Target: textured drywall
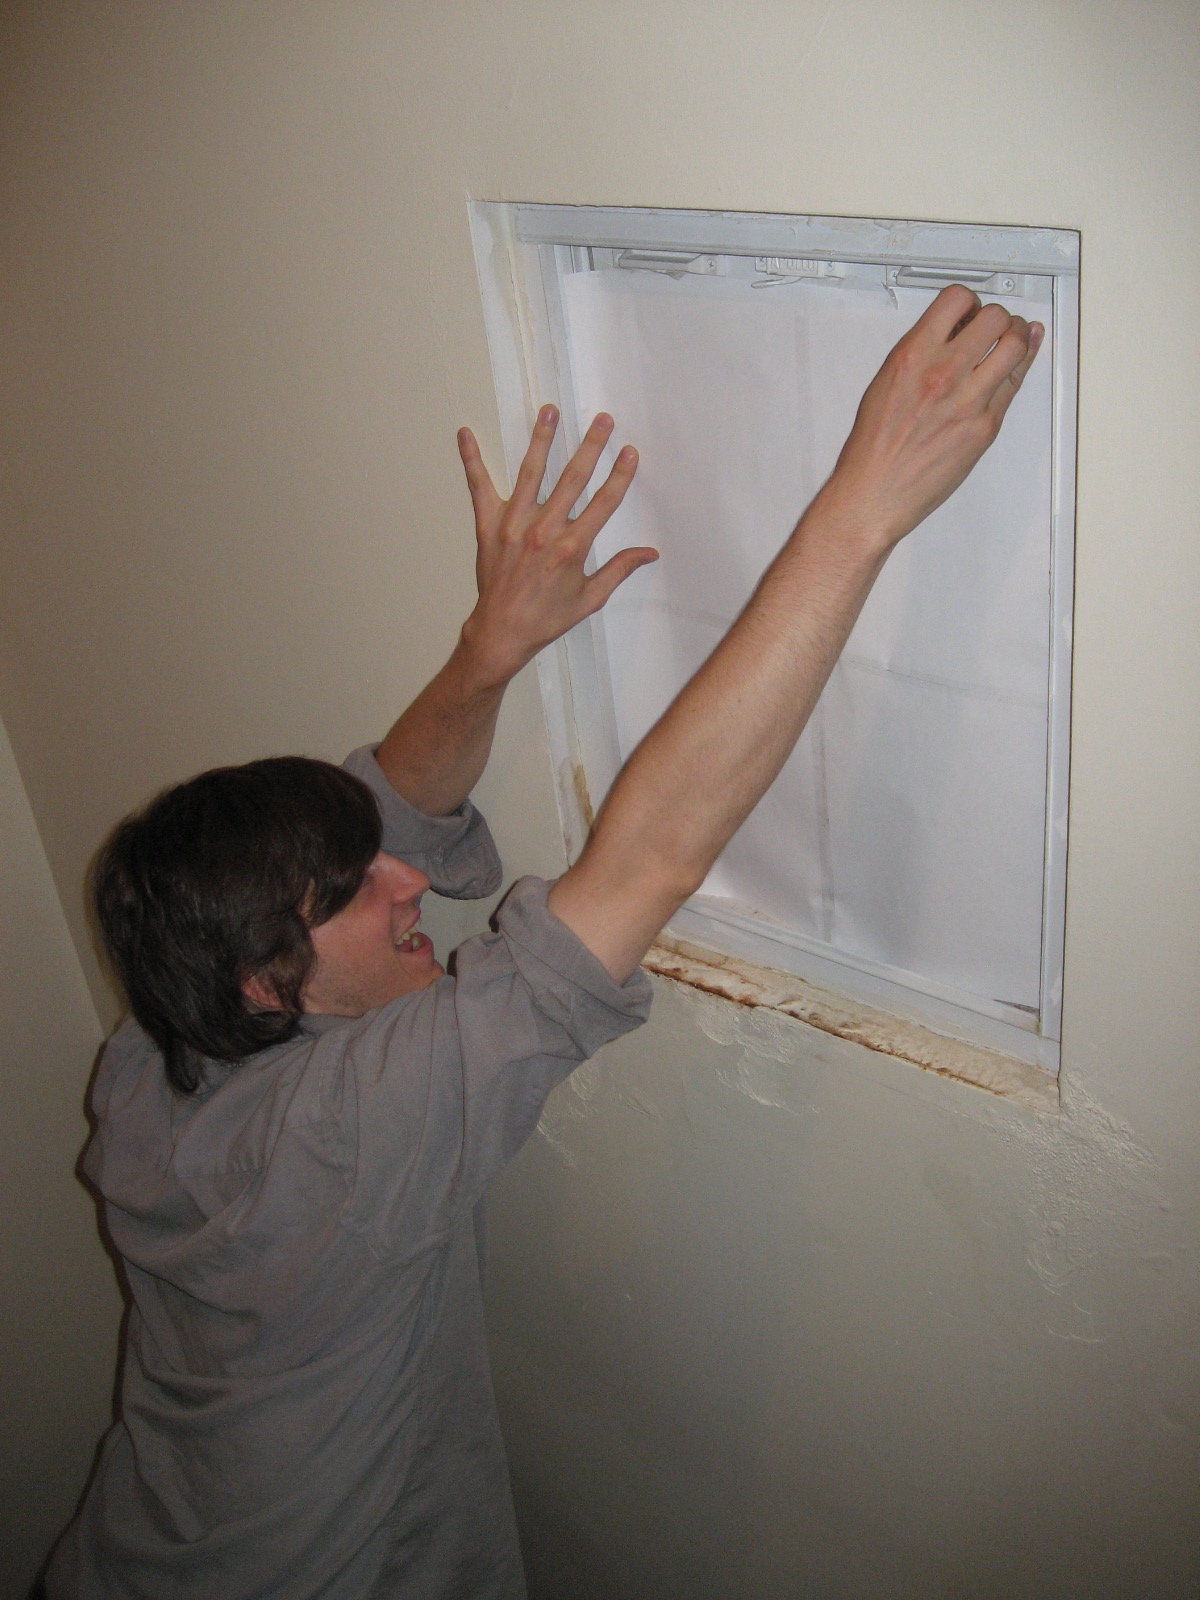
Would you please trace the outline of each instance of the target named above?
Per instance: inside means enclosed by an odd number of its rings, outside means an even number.
[[[0,589],[0,707],[96,1004],[112,1015],[82,920],[81,876],[106,827],[148,791],[203,764],[289,748],[333,755],[379,732],[449,647],[471,597],[472,547],[453,429],[469,420],[495,465],[500,444],[466,218],[467,197],[715,207],[1064,226],[1083,234],[1077,584],[1062,1113],[1047,1120],[796,1026],[785,1056],[732,1042],[666,986],[651,1024],[558,1092],[539,1135],[496,1190],[490,1326],[537,1595],[1164,1594],[1194,1593],[1200,1578],[1200,1267],[1200,913],[1199,463],[1194,365],[1200,338],[1197,9],[1190,3],[908,0],[679,0],[580,7],[545,1],[180,6],[97,4],[8,4],[0,14],[0,419],[5,574]],[[513,691],[483,794],[512,873],[562,864],[536,690],[528,674]],[[476,925],[457,908],[429,916],[443,937]]]
[[[66,1521],[83,1486],[96,1440],[109,1419],[120,1300],[110,1264],[98,1238],[94,1205],[74,1178],[74,1164],[86,1132],[83,1094],[101,1034],[4,730],[0,724],[0,1075],[5,1113],[0,1120],[0,1253],[3,1287],[0,1316],[3,1376],[0,1382],[0,1597],[22,1600],[50,1542]]]

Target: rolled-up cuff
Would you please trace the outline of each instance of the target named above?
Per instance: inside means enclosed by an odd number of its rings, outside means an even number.
[[[548,882],[527,876],[514,884],[497,912],[497,923],[512,953],[513,961],[534,993],[539,1010],[568,1031],[584,1057],[591,1055],[604,1043],[638,1026],[649,1015],[652,993],[649,977],[639,969],[622,985],[615,982],[599,960],[547,906]]]
[[[368,785],[378,802],[383,824],[382,848],[427,874],[435,893],[455,898],[481,898],[494,892],[502,882],[502,864],[485,820],[468,799],[448,817],[427,816],[400,796],[391,786],[375,758],[376,745],[355,750],[343,763],[344,769]]]

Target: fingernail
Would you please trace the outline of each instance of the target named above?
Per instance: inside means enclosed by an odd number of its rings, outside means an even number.
[[[632,446],[626,446],[619,452],[618,459],[623,465],[630,466],[636,463],[638,456],[636,449]]]
[[[558,416],[557,408],[552,405],[547,405],[542,408],[539,417],[539,421],[542,426],[552,426],[557,422]]]
[[[1030,327],[1029,341],[1031,349],[1035,352],[1039,349],[1043,341],[1045,334],[1045,329],[1043,325],[1035,322]]]
[[[460,447],[465,447],[469,441],[470,437],[469,431],[465,426],[458,431],[457,437],[458,443]]]
[[[614,426],[614,420],[611,415],[601,412],[596,415],[593,425],[598,426],[607,431],[611,430]]]

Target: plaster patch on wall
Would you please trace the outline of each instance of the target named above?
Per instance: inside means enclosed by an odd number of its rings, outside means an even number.
[[[796,977],[704,949],[668,936],[660,936],[643,961],[643,967],[695,994],[714,996],[721,1015],[694,1001],[698,1023],[717,1043],[742,1045],[756,1055],[783,1062],[796,1060],[797,1040],[783,1018],[846,1039],[943,1077],[964,1082],[1036,1111],[1059,1111],[1058,1082],[1041,1068],[931,1030],[913,1021],[893,1016]]]
[[[1047,1322],[1047,1331],[1051,1336],[1065,1341],[1089,1344],[1103,1344],[1107,1339],[1095,1333],[1095,1322],[1093,1313],[1073,1301],[1068,1316],[1068,1320],[1078,1319],[1077,1326],[1073,1329],[1056,1325],[1056,1318]]]
[[[1111,1282],[1113,1260],[1135,1261],[1156,1272],[1178,1266],[1169,1245],[1174,1224],[1171,1202],[1160,1180],[1160,1164],[1129,1126],[1088,1094],[1077,1071],[1063,1073],[1061,1105],[1056,1084],[1051,1117],[1046,1096],[1002,1093],[939,1103],[939,1112],[977,1123],[1011,1152],[1013,1166],[1023,1175],[1017,1196],[1027,1265],[1044,1294],[1046,1335],[1070,1345],[1103,1345],[1111,1336],[1106,1308],[1095,1300],[1096,1286]],[[683,999],[689,1015],[706,1037],[736,1056],[716,1066],[718,1081],[759,1104],[800,1116],[819,1116],[819,1106],[808,1103],[803,1086],[812,1076],[795,1070],[796,1062],[833,1058],[833,1035],[855,1037],[837,1028],[814,1033],[807,1021],[771,1004],[775,990],[758,986],[731,962],[731,999],[702,964],[680,961],[677,951],[654,949],[644,964]],[[778,974],[766,974],[780,988],[790,981]]]
[[[537,1124],[537,1132],[545,1141],[561,1164],[568,1169],[576,1169],[577,1159],[565,1140],[565,1121],[561,1106],[561,1097],[553,1094],[546,1104]]]
[[[575,1069],[568,1080],[571,1091],[585,1106],[593,1100],[601,1085],[601,1070],[594,1059],[585,1062]]]
[[[817,1108],[804,1099],[797,1074],[791,1070],[804,1047],[800,1024],[789,1017],[765,1007],[735,1005],[702,990],[686,990],[691,1015],[703,1033],[715,1043],[741,1052],[733,1064],[719,1066],[716,1074],[719,1082],[766,1107],[783,1110],[795,1115],[818,1114]]]
[[[606,1082],[605,1072],[599,1060],[593,1059],[580,1064],[573,1072],[549,1097],[537,1125],[537,1130],[565,1166],[574,1169],[577,1165],[577,1158],[569,1143],[569,1135],[572,1124],[586,1121],[594,1111],[593,1102],[600,1093]]]
[[[805,1111],[816,1115],[815,1107],[791,1103],[788,1081],[778,1063],[758,1057],[748,1050],[743,1052],[732,1070],[718,1069],[717,1076],[722,1083],[764,1106],[785,1111],[792,1115],[802,1115]]]
[[[624,1087],[618,1091],[618,1097],[621,1102],[639,1111],[645,1115],[653,1117],[660,1115],[659,1107],[648,1099],[644,1094],[634,1088]]]
[[[1112,1256],[1146,1257],[1148,1237],[1171,1207],[1166,1197],[1157,1191],[1158,1160],[1139,1142],[1132,1128],[1112,1114],[1086,1092],[1078,1072],[1065,1073],[1061,1115],[1056,1119],[1008,1120],[995,1133],[1020,1149],[1030,1174],[1029,1210],[1033,1229],[1027,1245],[1027,1264],[1053,1299],[1046,1330],[1056,1338],[1092,1343],[1103,1341],[1093,1310],[1083,1303],[1087,1269]]]

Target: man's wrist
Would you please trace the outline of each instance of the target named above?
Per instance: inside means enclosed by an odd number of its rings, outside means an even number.
[[[884,510],[842,481],[835,472],[818,493],[801,521],[800,528],[820,526],[835,541],[843,557],[854,563],[860,563],[876,572],[904,534],[893,528]]]
[[[521,664],[507,660],[489,637],[486,623],[473,611],[464,624],[451,659],[460,692],[465,703],[502,695]]]

